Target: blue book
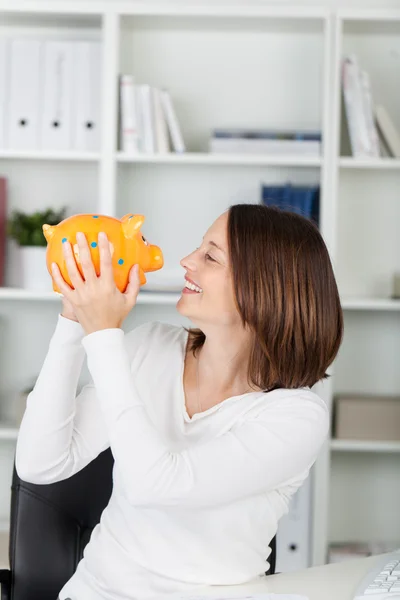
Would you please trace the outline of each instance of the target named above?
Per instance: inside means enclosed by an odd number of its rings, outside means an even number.
[[[320,186],[294,186],[289,184],[278,186],[272,186],[262,185],[262,201],[265,205],[278,207],[282,210],[290,211],[303,216],[312,220],[318,224],[319,220],[319,210]]]
[[[282,130],[256,129],[234,128],[217,128],[212,131],[212,138],[247,139],[260,139],[283,140],[309,140],[322,141],[322,135],[320,131],[312,131],[292,130],[288,131]]]

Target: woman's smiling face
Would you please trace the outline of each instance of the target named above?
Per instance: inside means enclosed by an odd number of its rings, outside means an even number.
[[[177,304],[178,311],[198,325],[204,322],[218,324],[235,324],[239,322],[240,318],[235,304],[230,265],[227,232],[228,215],[226,211],[215,221],[207,231],[202,241],[201,246],[197,248],[190,254],[181,260],[180,264],[186,270],[185,277],[186,281],[195,285],[197,289],[192,291],[185,287]]]

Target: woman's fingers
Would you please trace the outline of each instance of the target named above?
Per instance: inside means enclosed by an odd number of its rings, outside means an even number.
[[[83,280],[81,275],[78,269],[72,249],[70,242],[67,239],[63,244],[63,250],[64,258],[66,263],[68,274],[74,288],[76,289],[82,284]]]
[[[51,266],[52,274],[53,278],[64,298],[71,301],[73,292],[71,288],[64,279],[57,264],[53,262]]]
[[[129,273],[128,285],[124,293],[125,297],[132,306],[136,304],[137,297],[139,293],[140,289],[140,285],[139,264],[135,264],[131,269]]]
[[[100,264],[100,277],[107,283],[111,285],[115,286],[114,273],[113,271],[112,258],[110,247],[107,236],[104,232],[99,232],[98,239],[99,244]]]
[[[77,242],[79,251],[79,258],[81,265],[85,281],[92,281],[97,278],[97,276],[88,244],[85,234],[81,232],[77,232],[76,237]]]

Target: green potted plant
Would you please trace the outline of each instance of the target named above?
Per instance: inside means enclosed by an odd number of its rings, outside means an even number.
[[[46,291],[52,290],[50,275],[47,270],[46,261],[47,242],[42,229],[43,224],[56,225],[66,217],[66,207],[62,207],[58,212],[50,208],[40,211],[36,211],[32,213],[27,213],[18,210],[14,210],[7,221],[7,235],[15,241],[19,247],[20,254],[21,276],[21,286],[25,289],[32,289]]]

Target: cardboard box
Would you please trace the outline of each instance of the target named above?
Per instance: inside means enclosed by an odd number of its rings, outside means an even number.
[[[333,419],[333,437],[337,439],[380,441],[400,441],[400,396],[350,395],[344,395],[335,396]]]

